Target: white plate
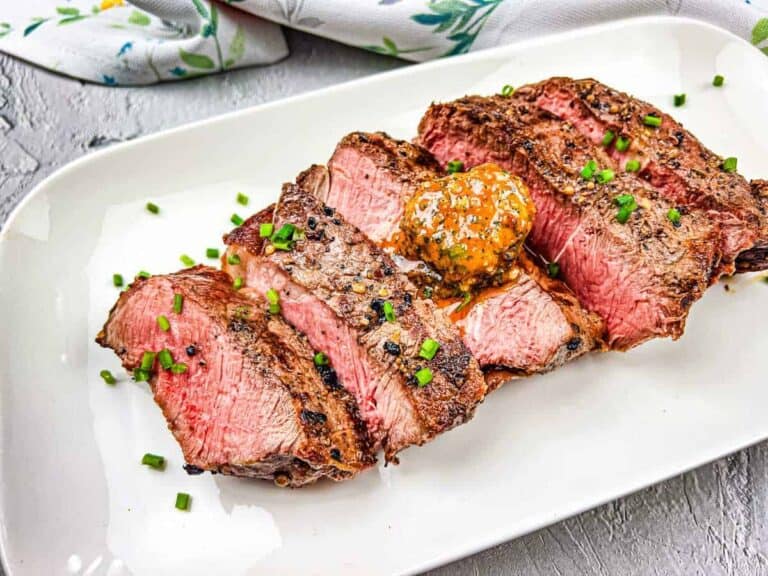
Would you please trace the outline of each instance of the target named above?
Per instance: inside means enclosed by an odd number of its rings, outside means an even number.
[[[113,354],[92,342],[117,294],[110,281],[116,271],[129,278],[142,268],[158,274],[179,268],[181,252],[203,261],[205,247],[219,245],[232,213],[253,211],[275,198],[280,184],[311,163],[327,160],[337,140],[349,131],[384,129],[399,137],[411,137],[427,103],[559,75],[592,76],[670,110],[673,93],[687,92],[688,104],[674,113],[716,152],[738,156],[740,170],[749,177],[768,174],[768,60],[745,42],[714,27],[682,19],[654,18],[618,23],[406,69],[236,113],[114,147],[69,165],[36,188],[9,220],[0,244],[1,519],[3,561],[11,574],[391,574],[414,573],[520,535],[768,437],[765,361],[768,287],[752,278],[738,278],[729,294],[716,285],[692,311],[686,335],[678,342],[656,341],[630,353],[587,356],[547,376],[517,381],[489,397],[472,422],[402,456],[402,466],[371,471],[344,485],[323,484],[297,491],[281,490],[262,482],[208,475],[190,478],[181,469],[181,455],[146,387],[123,378],[115,388],[104,385],[97,373],[105,367],[122,374]],[[142,453],[166,454],[170,464],[163,474],[138,465]],[[172,507],[177,490],[193,496],[192,511],[183,514]],[[163,208],[160,217],[151,216],[142,209],[150,197]],[[252,197],[247,211],[233,201],[238,190]],[[715,72],[727,77],[721,90],[709,85]]]

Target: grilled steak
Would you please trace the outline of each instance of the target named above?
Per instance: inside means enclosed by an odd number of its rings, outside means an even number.
[[[486,380],[495,388],[502,376],[521,375],[547,371],[598,346],[602,328],[600,320],[582,308],[571,291],[560,281],[549,278],[530,260],[522,257],[516,280],[504,286],[485,290],[460,314],[456,314],[453,319],[462,332],[464,341],[486,372],[494,372],[494,377]],[[433,156],[419,146],[391,138],[383,133],[368,134],[357,132],[342,138],[328,164],[328,170],[318,165],[300,175],[298,183],[341,212],[345,218],[377,242],[387,242],[398,229],[405,200],[422,181],[445,175]],[[411,271],[415,264],[396,259],[401,266]]]
[[[419,141],[442,162],[457,159],[469,167],[485,162],[496,162],[525,180],[538,210],[528,245],[548,261],[558,263],[562,276],[584,306],[600,315],[606,323],[609,344],[615,349],[627,349],[653,337],[668,336],[676,338],[682,334],[688,309],[716,277],[720,259],[720,229],[699,209],[680,208],[686,213],[676,224],[667,217],[673,205],[648,183],[620,171],[603,174],[604,184],[580,177],[581,170],[593,160],[601,167],[606,167],[608,152],[594,145],[571,124],[562,121],[522,99],[467,97],[448,104],[433,105],[421,121]],[[620,204],[630,206],[624,222],[619,219]]]
[[[243,229],[259,229],[258,218],[252,218],[226,238],[229,256],[236,254],[241,263],[224,265],[231,275],[245,279],[244,293],[260,295],[272,288],[279,293],[281,311],[286,320],[306,336],[313,347],[327,354],[341,384],[356,398],[362,416],[375,440],[383,446],[388,460],[394,460],[398,451],[410,445],[424,443],[438,434],[468,420],[485,394],[486,387],[479,367],[463,343],[456,329],[431,301],[421,299],[415,286],[397,270],[392,260],[357,229],[344,221],[339,214],[296,185],[286,185],[274,212],[274,224],[276,231],[288,222],[301,229],[303,237],[294,243],[290,251],[274,250],[274,245],[265,246],[261,239],[249,243],[243,240],[255,236]],[[419,358],[420,348],[427,337],[437,341],[441,347],[432,360]],[[425,367],[431,372],[431,381],[427,384]]]
[[[200,266],[173,274],[138,280],[121,295],[97,340],[103,346],[113,348],[129,371],[140,367],[144,352],[168,349],[175,363],[188,366],[184,373],[164,368],[159,357],[154,360],[149,381],[155,398],[183,452],[188,471],[196,473],[204,470],[273,480],[280,485],[300,486],[324,477],[343,481],[375,462],[371,442],[354,400],[345,390],[320,374],[313,365],[311,348],[278,316],[267,316],[260,305],[233,290],[231,277],[219,271]],[[175,293],[184,297],[180,315],[172,311]],[[163,331],[156,319],[163,314],[170,321],[170,329]]]
[[[678,122],[651,105],[590,79],[553,78],[543,82],[519,89],[513,98],[541,107],[568,122],[595,144],[601,143],[607,130],[629,139],[630,148],[620,151],[611,146],[609,157],[614,170],[622,169],[629,159],[639,159],[642,167],[635,174],[652,185],[663,196],[678,206],[700,208],[721,225],[723,259],[721,266],[724,273],[732,273],[734,263],[740,271],[764,269],[768,267],[768,218],[764,205],[752,195],[748,182],[737,173],[724,170],[723,159],[706,148]],[[643,119],[649,115],[662,119],[659,127],[647,127]]]

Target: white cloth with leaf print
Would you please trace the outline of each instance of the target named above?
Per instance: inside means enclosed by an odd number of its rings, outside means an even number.
[[[184,78],[245,66],[272,63],[287,55],[287,47],[278,24],[295,28],[379,53],[418,61],[464,53],[527,38],[622,18],[659,14],[687,16],[716,24],[748,40],[768,55],[768,0],[212,0],[3,0],[0,9],[0,50],[63,74],[110,85],[147,83]]]

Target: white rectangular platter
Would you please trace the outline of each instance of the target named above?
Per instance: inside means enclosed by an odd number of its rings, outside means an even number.
[[[220,246],[232,213],[254,211],[276,198],[280,185],[314,162],[325,162],[339,138],[351,130],[385,130],[398,137],[411,138],[428,103],[561,75],[590,76],[671,110],[672,94],[687,92],[688,105],[673,112],[707,145],[725,156],[738,156],[740,171],[748,177],[768,176],[768,59],[745,42],[714,27],[682,19],[652,18],[617,23],[405,69],[232,114],[110,148],[61,169],[30,194],[4,228],[0,245],[0,507],[2,558],[8,574],[148,574],[369,575],[412,574],[531,531],[768,437],[766,365],[768,286],[754,277],[734,279],[730,293],[715,285],[693,308],[685,336],[679,342],[655,341],[630,352],[587,356],[549,375],[513,382],[486,399],[473,421],[426,446],[403,453],[401,466],[375,469],[344,485],[325,483],[297,491],[281,490],[267,483],[219,476],[187,476],[181,468],[181,455],[147,389],[124,376],[115,357],[92,342],[117,294],[111,274],[132,278],[140,269],[162,274],[180,268],[180,253],[204,262],[207,246]],[[138,465],[145,451],[168,457],[165,473]],[[173,509],[178,490],[192,494],[192,508],[187,514]],[[122,376],[115,387],[106,386],[97,374],[105,367]],[[162,207],[159,217],[147,214],[143,206],[150,198]],[[251,196],[247,211],[234,202],[237,191]],[[723,89],[710,86],[716,72],[727,77]]]

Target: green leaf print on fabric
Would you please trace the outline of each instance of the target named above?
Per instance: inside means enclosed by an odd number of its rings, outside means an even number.
[[[468,52],[489,17],[504,0],[430,0],[427,5],[430,13],[415,14],[411,18],[414,22],[426,26],[435,27],[433,34],[449,34],[445,38],[454,45],[442,55],[449,56]]]
[[[131,24],[139,26],[146,26],[150,25],[151,21],[150,17],[144,13],[135,10],[129,15],[128,22]]]
[[[50,20],[50,18],[35,18],[32,23],[25,28],[23,34],[24,37],[28,36],[31,33],[41,26],[41,25]]]
[[[382,39],[382,45],[379,46],[375,45],[371,45],[361,46],[365,49],[380,54],[398,57],[404,54],[414,53],[432,49],[431,46],[406,49],[399,48],[393,40],[385,36]]]
[[[191,67],[201,69],[210,70],[215,68],[215,64],[211,58],[206,55],[187,52],[183,49],[179,49],[179,54],[182,61]]]
[[[66,16],[76,16],[80,14],[79,9],[72,7],[57,7],[56,9],[57,13]]]
[[[201,17],[208,20],[210,16],[206,7],[204,3],[200,0],[192,0],[193,5]]]
[[[239,24],[228,48],[228,56],[224,64],[224,68],[230,68],[240,60],[244,56],[245,50],[245,34],[242,27]]]

